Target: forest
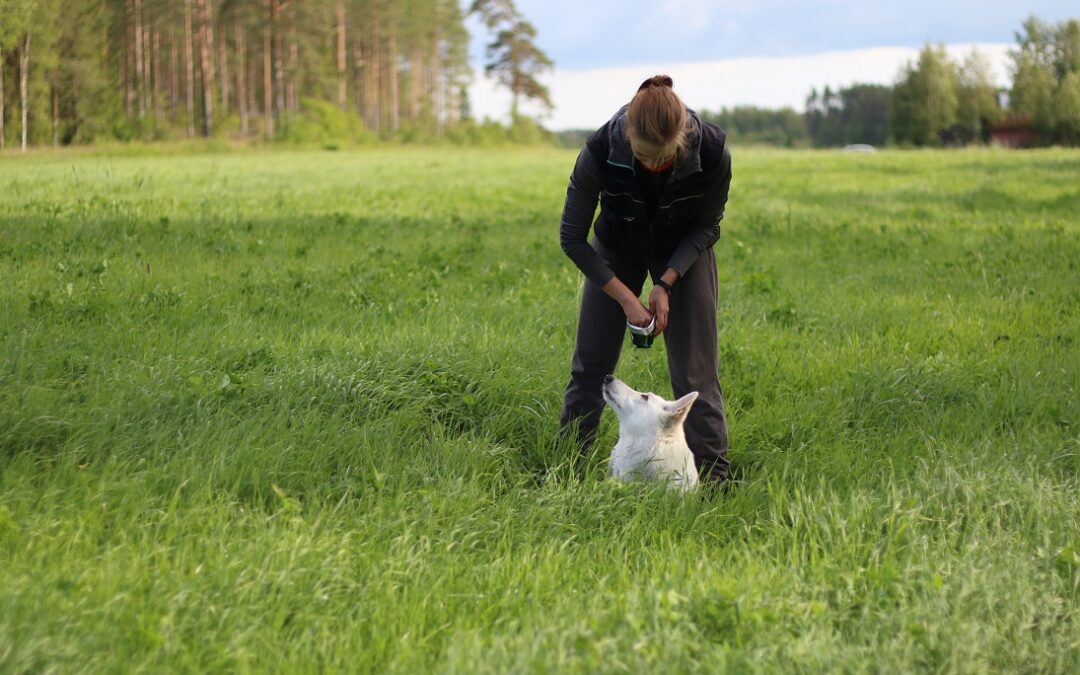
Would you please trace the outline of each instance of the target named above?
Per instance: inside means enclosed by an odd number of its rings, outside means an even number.
[[[1080,145],[1080,21],[1074,19],[1053,25],[1031,16],[1015,35],[1015,46],[1010,52],[1010,87],[1000,87],[995,83],[987,56],[974,49],[958,62],[941,45],[924,45],[915,61],[903,66],[893,85],[857,84],[836,89],[827,86],[812,90],[806,99],[804,112],[746,107],[735,107],[704,113],[705,117],[722,125],[735,141],[794,147],[833,147],[856,143],[922,147],[963,145],[988,142],[993,127],[1008,125],[1029,131],[1032,145]]]
[[[0,147],[83,144],[106,140],[151,141],[200,136],[330,143],[387,140],[422,142],[443,138],[466,143],[492,140],[535,142],[552,138],[535,120],[518,114],[518,102],[528,98],[550,109],[553,103],[541,77],[555,65],[535,44],[536,30],[508,0],[256,0],[0,0]],[[704,117],[725,127],[734,141],[793,147],[833,147],[856,143],[921,147],[988,142],[992,126],[1005,124],[1026,130],[1031,145],[1080,145],[1080,20],[1048,23],[1033,16],[1020,25],[1010,57],[1010,86],[996,84],[987,57],[975,50],[957,62],[940,46],[926,44],[915,61],[903,66],[892,85],[863,84],[809,91],[804,111],[738,107],[702,111]],[[511,127],[472,119],[467,89],[474,76],[468,57],[468,15],[476,14],[490,34],[482,70],[512,94]],[[579,145],[582,131],[555,135],[562,144]]]
[[[467,14],[478,14],[492,34],[485,70],[507,86],[516,101],[524,97],[547,101],[547,91],[533,76],[552,64],[532,43],[536,31],[517,11],[512,0],[476,0],[466,7],[455,0],[0,0],[0,145],[83,144],[105,139],[146,141],[199,136],[263,137],[267,139],[319,140],[311,135],[341,140],[363,140],[376,137],[410,140],[446,134],[471,124],[466,86],[473,75],[468,59]]]

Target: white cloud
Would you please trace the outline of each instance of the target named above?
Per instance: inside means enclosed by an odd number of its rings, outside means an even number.
[[[919,48],[882,47],[847,51],[835,51],[796,57],[742,58],[702,62],[575,70],[557,70],[544,80],[550,87],[556,110],[544,124],[552,129],[594,128],[604,123],[617,108],[627,102],[643,79],[658,72],[673,76],[676,91],[690,108],[716,110],[737,105],[753,105],[772,108],[789,106],[800,111],[811,88],[840,87],[858,83],[893,84],[904,63],[917,59]],[[474,116],[505,120],[509,106],[509,97],[480,75],[470,90]],[[946,45],[949,55],[959,63],[974,46],[987,56],[997,83],[1005,87],[1009,83],[1007,51],[1013,45],[1004,43]]]

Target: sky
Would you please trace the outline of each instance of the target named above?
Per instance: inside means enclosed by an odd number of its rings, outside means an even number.
[[[975,47],[986,56],[1000,85],[1009,84],[1008,51],[1023,20],[1031,15],[1053,22],[1080,17],[1079,0],[935,0],[803,0],[515,0],[519,11],[538,28],[537,43],[557,65],[542,80],[551,90],[556,110],[541,121],[550,129],[596,128],[630,98],[642,80],[658,72],[673,76],[676,91],[691,108],[716,110],[737,105],[802,108],[812,87],[842,87],[859,82],[892,84],[903,65],[915,58],[922,44],[943,44],[958,61]],[[505,120],[510,97],[482,75],[483,46],[489,39],[482,25],[474,19],[468,23],[473,35],[471,58],[477,75],[469,92],[474,116]]]

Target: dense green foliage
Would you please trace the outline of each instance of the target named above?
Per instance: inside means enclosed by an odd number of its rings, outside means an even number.
[[[545,139],[533,119],[522,115],[519,104],[532,101],[541,112],[554,106],[543,77],[555,64],[536,44],[536,31],[510,0],[473,0],[467,7],[483,20],[490,34],[484,70],[511,93],[510,127],[471,120],[467,88],[472,75],[467,52],[469,38],[459,0],[0,0],[0,145],[54,145],[112,141],[155,141],[197,136],[286,140],[310,139],[336,147],[381,138],[415,143],[441,139],[482,143]],[[1048,24],[1031,16],[1016,34],[1009,107],[1001,108],[987,58],[974,51],[957,64],[940,48],[928,44],[898,75],[895,87],[861,84],[809,93],[805,112],[741,107],[705,112],[738,142],[796,147],[833,147],[856,143],[926,146],[958,145],[989,140],[989,128],[1002,122],[1033,131],[1035,144],[1080,145],[1080,19]]]
[[[859,84],[832,91],[827,85],[820,94],[813,89],[806,102],[806,121],[809,134],[817,147],[833,147],[854,144],[884,145],[890,141],[892,88],[880,85]]]
[[[772,145],[786,147],[804,147],[809,145],[811,140],[805,116],[789,108],[775,110],[749,106],[738,106],[717,111],[700,110],[701,118],[719,125],[726,131],[728,139],[736,143]]]
[[[164,158],[56,154],[0,159],[0,627],[0,671],[67,671],[660,672],[1071,672],[1080,660],[1080,194],[1076,151],[908,153],[747,152],[736,147],[731,200],[719,245],[721,372],[729,406],[737,483],[728,491],[679,497],[651,486],[621,486],[604,479],[604,460],[616,433],[608,413],[596,454],[581,461],[552,443],[572,346],[580,276],[558,249],[556,231],[573,152],[396,151],[215,154]],[[648,351],[626,351],[617,374],[635,387],[669,395],[662,343]]]
[[[953,60],[942,46],[925,45],[915,62],[904,65],[894,86],[857,84],[835,90],[827,86],[820,92],[812,90],[806,100],[805,112],[739,107],[708,113],[708,118],[721,124],[735,141],[786,146],[836,147],[854,143],[918,146],[962,145],[990,140],[990,128],[1007,122],[1010,127],[1033,130],[1035,144],[1080,145],[1080,19],[1049,25],[1033,17],[1024,22],[1012,54],[1012,81],[1008,106],[1003,106],[986,56],[974,49],[959,62]]]
[[[0,145],[21,143],[23,107],[27,113],[27,143],[31,145],[82,143],[106,140],[155,140],[193,135],[295,139],[297,126],[310,127],[326,117],[304,100],[331,103],[371,133],[388,137],[443,134],[469,116],[464,89],[472,73],[467,58],[468,37],[459,0],[64,0],[0,0]],[[356,134],[334,138],[338,143],[353,140]],[[19,83],[26,73],[25,98]]]
[[[762,144],[786,147],[837,147],[852,144],[886,145],[890,140],[890,119],[892,88],[880,85],[857,84],[835,90],[827,86],[820,93],[814,88],[806,99],[805,112],[799,113],[790,108],[775,110],[746,106],[722,109],[718,112],[702,111],[702,117],[723,127],[733,142],[747,144]]]
[[[1072,20],[1052,25],[1031,16],[1016,35],[1017,49],[1012,53],[1014,76],[1011,92],[1013,108],[1028,116],[1042,143],[1080,144],[1080,20]]]
[[[925,46],[916,62],[905,68],[895,88],[893,99],[893,137],[898,142],[922,146],[961,143],[984,137],[988,129],[1009,114],[1012,125],[1032,129],[1038,144],[1080,145],[1080,20],[1072,19],[1052,26],[1031,16],[1016,35],[1016,48],[1012,53],[1012,82],[1008,109],[1001,109],[996,99],[997,89],[992,80],[989,63],[975,50],[960,65],[951,60],[942,47]]]

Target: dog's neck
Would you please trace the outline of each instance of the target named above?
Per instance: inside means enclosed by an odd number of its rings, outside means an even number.
[[[646,452],[655,449],[661,450],[665,448],[678,448],[686,445],[685,435],[681,424],[673,424],[657,429],[646,429],[634,430],[629,433],[620,432],[618,444],[629,450],[640,452]]]

